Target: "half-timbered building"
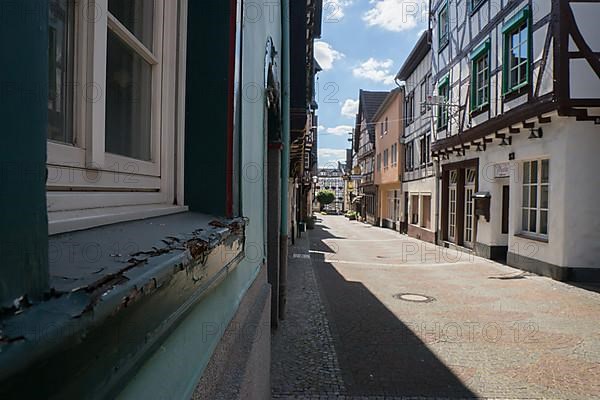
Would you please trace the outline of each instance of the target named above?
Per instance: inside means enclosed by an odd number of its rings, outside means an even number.
[[[370,224],[377,224],[377,188],[374,180],[375,158],[375,129],[374,118],[377,111],[388,95],[388,92],[380,92],[360,90],[359,99],[359,110],[356,119],[356,123],[353,138],[353,150],[356,155],[356,166],[361,175],[361,179],[358,186],[359,190],[359,194],[356,199],[359,204],[359,212]]]
[[[429,41],[429,31],[423,33],[398,73],[396,79],[404,82],[404,130],[402,140],[404,147],[404,157],[403,190],[404,194],[403,231],[410,236],[430,242],[436,242],[436,188],[435,169],[430,154],[432,117],[431,108],[426,105],[431,83],[431,47]]]
[[[599,271],[600,218],[597,206],[600,186],[593,162],[600,151],[600,38],[597,25],[600,18],[600,3],[589,1],[547,0],[542,1],[520,0],[436,0],[431,2],[432,48],[432,74],[436,93],[429,100],[435,111],[433,156],[440,160],[442,173],[441,190],[440,241],[447,245],[470,249],[478,254],[489,258],[506,259],[510,265],[563,280],[586,280]]]

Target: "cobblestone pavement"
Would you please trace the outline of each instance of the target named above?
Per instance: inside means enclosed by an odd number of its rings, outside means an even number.
[[[600,294],[534,275],[462,253],[457,253],[412,239],[387,230],[349,221],[342,217],[324,216],[310,236],[310,249],[301,241],[289,254],[310,254],[310,259],[300,258],[291,259],[289,275],[290,296],[287,319],[273,337],[273,397],[295,399],[441,399],[446,398],[551,399],[600,399]],[[423,295],[425,302],[416,302],[418,297],[408,296],[406,301],[398,297],[403,294]]]
[[[272,336],[272,376],[273,398],[305,398],[295,396],[330,396],[336,398],[345,391],[329,325],[317,286],[315,274],[310,258],[308,242],[306,237],[298,240],[290,252],[288,276],[288,306],[285,320],[281,322],[278,331]]]

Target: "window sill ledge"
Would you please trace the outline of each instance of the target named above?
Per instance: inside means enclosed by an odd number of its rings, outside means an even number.
[[[514,234],[515,237],[525,239],[534,241],[542,243],[549,243],[549,242],[548,238],[541,237],[529,234],[523,233]]]
[[[187,206],[177,206],[165,204],[152,204],[148,205],[113,207],[68,211],[57,211],[48,213],[48,223],[49,235],[78,231],[89,229],[96,227],[146,218],[150,218],[175,214],[189,211]]]
[[[1,398],[61,397],[82,397],[92,392],[101,397],[115,397],[127,377],[134,373],[186,314],[225,279],[237,266],[244,256],[245,224],[244,219],[220,220],[197,213],[186,213],[146,220],[123,223],[49,238],[51,290],[45,301],[3,316],[0,337],[0,364],[12,366],[0,374],[4,384],[0,389]],[[53,377],[33,386],[28,383],[32,376],[48,376],[48,370]]]

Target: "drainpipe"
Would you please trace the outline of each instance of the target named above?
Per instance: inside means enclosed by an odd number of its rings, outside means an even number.
[[[281,221],[280,225],[281,229],[280,245],[279,304],[279,318],[284,319],[285,315],[287,292],[288,239],[289,182],[290,158],[290,17],[289,0],[281,0],[282,44],[282,114],[283,118],[282,125],[282,138],[283,146],[281,154]]]

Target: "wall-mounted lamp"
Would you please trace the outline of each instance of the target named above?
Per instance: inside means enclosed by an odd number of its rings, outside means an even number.
[[[513,145],[512,144],[512,137],[507,137],[509,138],[503,137],[500,144],[498,145],[503,146]]]
[[[477,152],[481,152],[486,150],[486,144],[484,143],[477,143],[477,147],[476,150]]]
[[[536,130],[532,128],[529,135],[528,139],[533,139],[542,138],[543,136],[543,129],[540,127]]]

